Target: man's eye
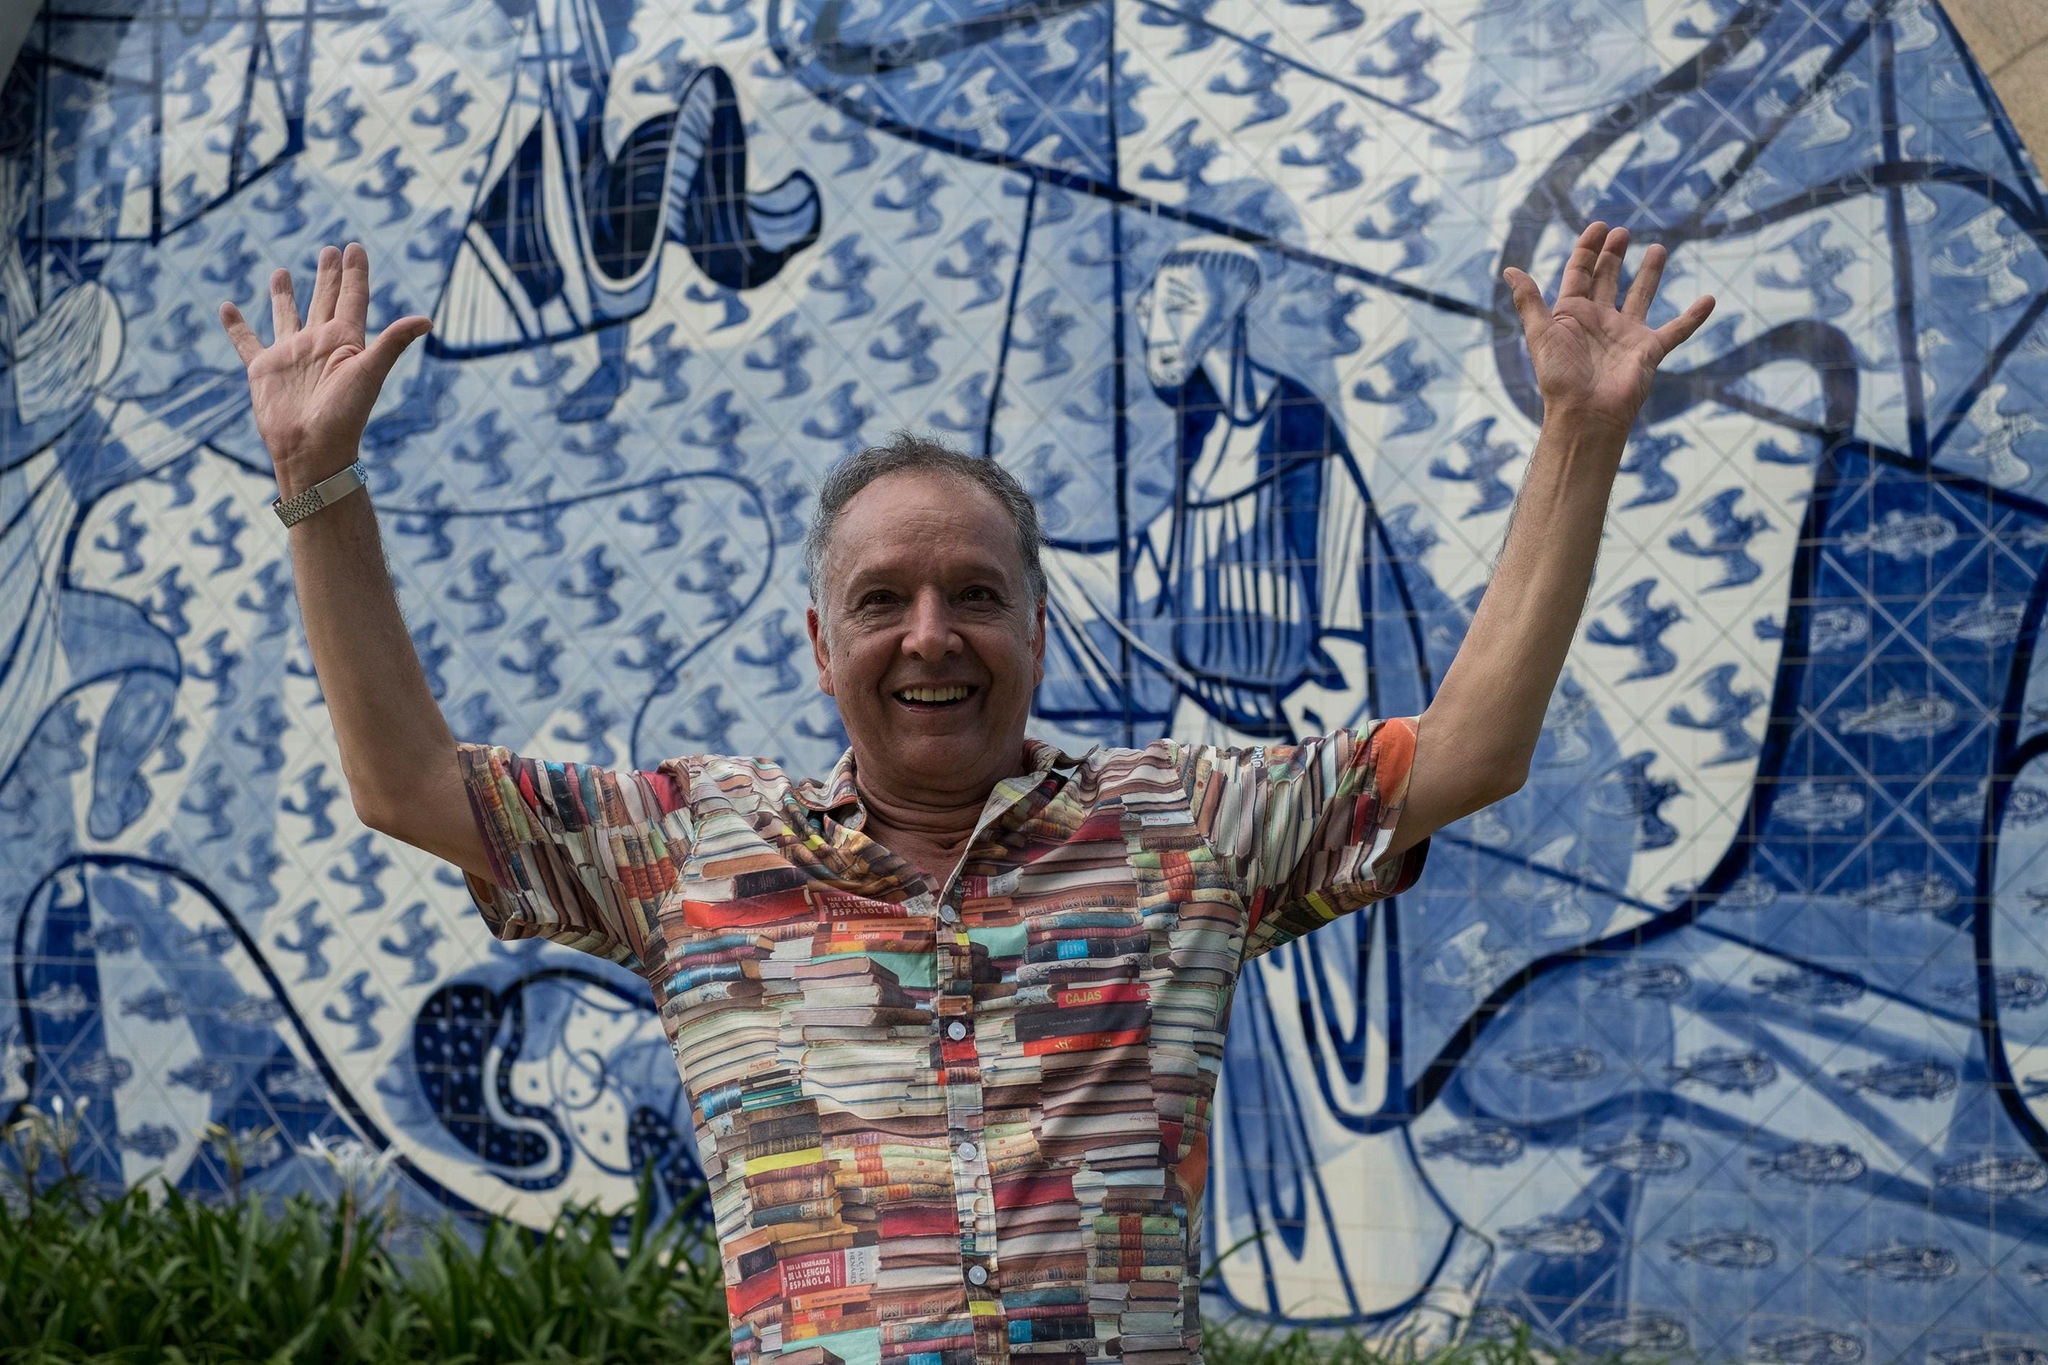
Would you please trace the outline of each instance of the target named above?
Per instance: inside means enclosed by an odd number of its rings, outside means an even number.
[[[962,594],[963,600],[980,603],[993,602],[997,600],[997,595],[990,589],[983,587],[972,587],[965,590]]]

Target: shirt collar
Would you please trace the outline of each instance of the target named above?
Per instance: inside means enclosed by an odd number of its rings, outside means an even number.
[[[840,757],[829,776],[822,782],[810,779],[795,789],[796,799],[813,814],[830,814],[858,805],[854,754],[850,746]],[[1052,771],[1070,775],[1086,756],[1075,758],[1054,745],[1027,736],[1024,743],[1027,773],[998,782],[996,790],[1005,792],[1005,805],[1011,804],[1038,786]]]

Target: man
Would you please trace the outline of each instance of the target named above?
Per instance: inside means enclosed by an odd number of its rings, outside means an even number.
[[[1665,258],[1654,246],[1618,309],[1626,231],[1594,225],[1577,241],[1553,311],[1521,271],[1507,273],[1548,410],[1499,572],[1427,711],[1284,748],[1214,749],[1170,741],[1072,758],[1024,736],[1046,638],[1035,512],[997,467],[907,440],[855,458],[821,488],[809,551],[814,604],[808,619],[821,688],[836,699],[852,746],[828,781],[797,783],[766,761],[689,755],[642,774],[552,764],[454,740],[427,689],[383,567],[374,515],[349,468],[379,385],[426,320],[402,318],[366,347],[368,261],[360,246],[324,251],[303,325],[285,271],[271,281],[276,340],[266,350],[231,304],[222,319],[249,370],[254,410],[277,467],[303,616],[357,812],[366,823],[457,864],[501,937],[548,936],[636,967],[652,985],[689,1091],[724,1261],[736,1361],[973,1362],[1026,1358],[1199,1361],[1199,1230],[1214,1085],[1232,989],[1244,960],[1413,883],[1432,831],[1519,788],[1583,605],[1615,465],[1658,365],[1711,311],[1704,298],[1658,330],[1645,322]]]

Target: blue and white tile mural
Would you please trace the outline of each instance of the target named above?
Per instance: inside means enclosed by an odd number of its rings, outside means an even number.
[[[2048,584],[2048,216],[2043,183],[1933,0],[465,0],[50,0],[5,86],[0,143],[0,1108],[88,1100],[89,1172],[210,1192],[226,1180],[207,1125],[279,1133],[254,1154],[260,1188],[318,1188],[313,1136],[393,1149],[414,1207],[492,1208],[538,1224],[567,1200],[626,1200],[649,1164],[666,1199],[690,1200],[697,1174],[674,1066],[643,984],[619,968],[539,942],[493,943],[451,869],[356,824],[297,620],[270,470],[215,309],[335,241],[365,241],[377,275],[371,322],[428,312],[437,330],[394,374],[365,451],[413,637],[457,735],[554,757],[642,766],[693,749],[762,752],[822,773],[844,741],[805,657],[797,543],[820,470],[899,426],[931,430],[1008,465],[1041,497],[1052,539],[1053,633],[1039,732],[1077,744],[1174,732],[1260,741],[1421,708],[1458,644],[1501,538],[1540,412],[1500,268],[1554,278],[1578,226],[1605,217],[1673,249],[1671,297],[1715,292],[1722,311],[1659,382],[1623,468],[1597,584],[1527,790],[1439,836],[1421,889],[1274,955],[1244,979],[1230,1041],[1208,1221],[1221,1308],[1377,1332],[1429,1312],[1550,1343],[1821,1365],[2032,1363],[2048,1333],[2048,675],[2035,650]],[[1287,455],[1301,516],[1268,514],[1250,456]]]

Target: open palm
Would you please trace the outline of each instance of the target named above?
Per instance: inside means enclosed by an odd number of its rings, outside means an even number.
[[[1715,306],[1711,296],[1702,296],[1674,319],[1655,329],[1646,323],[1668,256],[1661,244],[1649,247],[1626,297],[1616,306],[1629,231],[1595,222],[1580,235],[1565,268],[1554,306],[1546,307],[1539,287],[1527,273],[1510,267],[1505,273],[1525,335],[1546,412],[1570,410],[1586,420],[1629,428],[1647,398],[1654,375],[1665,357],[1700,328]]]
[[[373,344],[366,344],[365,329],[369,298],[369,262],[363,246],[351,242],[344,251],[328,245],[320,253],[312,299],[301,323],[288,270],[275,270],[270,283],[275,339],[265,348],[233,302],[221,305],[221,320],[249,375],[253,415],[287,493],[349,465],[383,383],[405,348],[431,328],[428,318],[404,317],[386,327]]]

